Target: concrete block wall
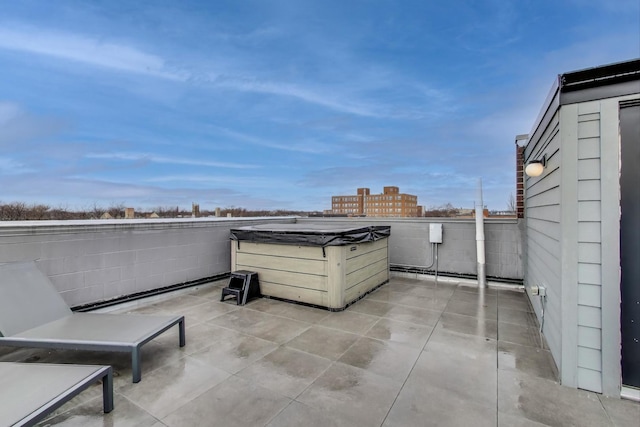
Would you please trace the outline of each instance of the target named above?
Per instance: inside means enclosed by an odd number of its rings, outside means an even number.
[[[391,234],[389,246],[391,264],[419,267],[429,266],[432,261],[432,247],[429,241],[429,223],[443,223],[443,243],[438,246],[438,263],[439,271],[454,274],[477,275],[475,228],[475,220],[469,219],[437,218],[348,218],[300,218],[297,223],[323,223],[350,226],[379,225],[391,225]],[[485,219],[485,242],[486,270],[489,277],[518,280],[523,280],[522,231],[517,219]]]
[[[439,245],[439,271],[456,274],[476,275],[475,222],[471,220],[409,218],[399,219],[380,219],[364,218],[342,219],[294,218],[251,218],[189,219],[0,222],[0,262],[35,261],[40,269],[50,278],[67,303],[72,307],[104,301],[123,296],[223,274],[230,272],[230,254],[229,229],[247,225],[269,223],[328,223],[348,226],[359,225],[390,225],[392,229],[389,247],[391,264],[423,267],[431,264],[432,250],[428,237],[430,223],[443,223],[444,244]],[[523,276],[521,231],[517,220],[489,220],[485,223],[487,274],[492,277],[521,280]]]
[[[35,261],[42,272],[49,276],[54,285],[68,304],[73,307],[112,299],[117,297],[169,286],[230,272],[230,258],[229,229],[264,222],[295,223],[295,218],[264,219],[242,218],[226,219],[203,219],[147,220],[36,221],[14,222],[0,222],[0,262]]]

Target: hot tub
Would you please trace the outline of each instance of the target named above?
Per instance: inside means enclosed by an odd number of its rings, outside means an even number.
[[[371,290],[389,280],[388,238],[390,234],[390,226],[366,226],[352,227],[324,225],[290,224],[268,224],[231,229],[231,271],[242,270],[257,271],[262,295],[325,307],[333,311],[339,311]]]

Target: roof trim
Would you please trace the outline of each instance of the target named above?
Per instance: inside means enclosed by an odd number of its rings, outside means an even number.
[[[565,73],[559,76],[560,88],[560,105],[576,103],[622,96],[640,93],[640,58],[630,61],[622,62]]]
[[[530,137],[526,144],[537,139],[541,133],[546,129],[554,113],[563,105],[640,93],[640,58],[626,61],[559,74],[554,82],[535,122],[530,133]]]
[[[621,62],[595,67],[565,73],[560,75],[561,93],[585,89],[640,79],[640,59],[636,59],[629,61]]]

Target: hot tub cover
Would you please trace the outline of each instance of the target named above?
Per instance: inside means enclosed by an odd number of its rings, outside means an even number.
[[[266,224],[264,225],[247,226],[231,230],[231,240],[257,243],[290,244],[305,246],[342,246],[356,243],[373,242],[390,236],[390,226],[364,226],[354,227],[305,224]]]

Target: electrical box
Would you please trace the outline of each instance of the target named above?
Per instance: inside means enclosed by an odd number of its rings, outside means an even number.
[[[432,223],[430,224],[429,225],[429,239],[430,243],[442,243],[443,234],[442,233],[442,224],[436,223]]]

